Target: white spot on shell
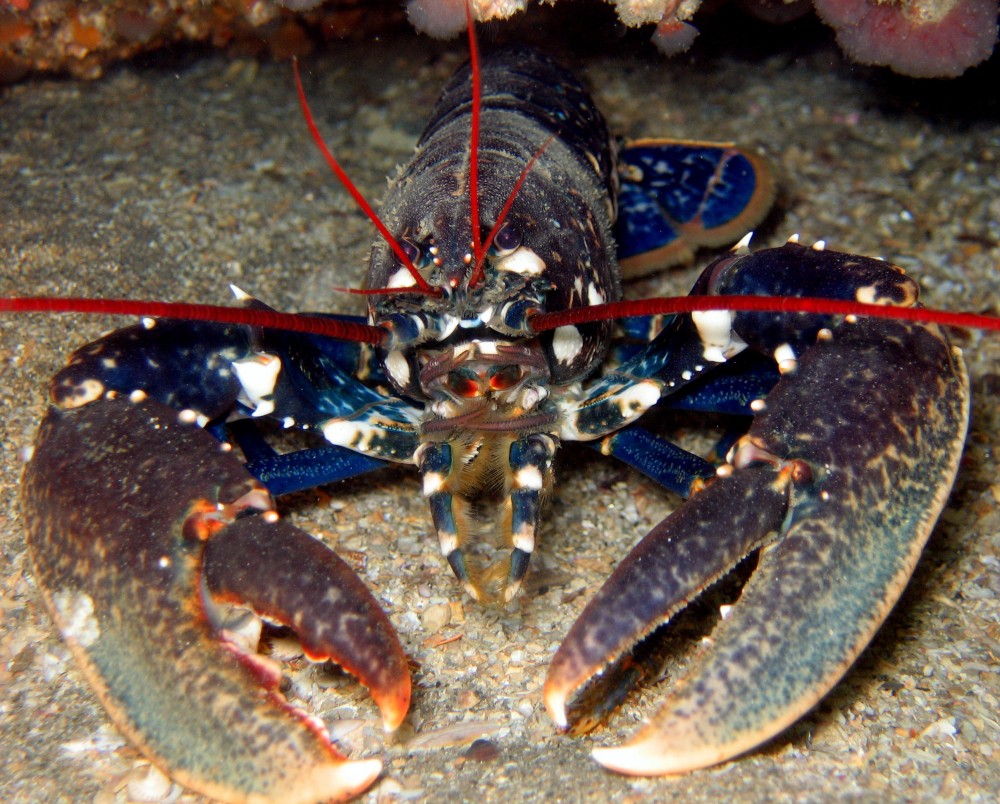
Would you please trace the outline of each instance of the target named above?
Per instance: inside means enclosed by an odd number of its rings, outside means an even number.
[[[389,374],[396,382],[399,386],[405,386],[410,382],[410,364],[401,350],[392,350],[386,355],[385,362],[385,367]]]
[[[60,403],[62,407],[69,409],[77,408],[97,400],[104,394],[105,388],[104,384],[98,380],[92,378],[83,381],[73,387],[72,391],[72,395],[67,397]]]
[[[440,531],[438,531],[439,537],[439,542],[442,555],[446,557],[458,547],[458,540],[456,534]]]
[[[321,424],[321,431],[328,442],[347,447],[356,451],[371,454],[373,440],[382,433],[378,427],[363,422],[338,419],[333,419]]]
[[[786,343],[778,346],[774,351],[774,358],[778,365],[779,371],[782,374],[794,372],[797,366],[797,360],[795,352],[790,344]]]
[[[715,363],[724,362],[744,350],[748,346],[732,329],[732,314],[725,310],[713,310],[715,311],[691,312],[691,318],[696,327],[703,346],[703,356],[705,360]]]
[[[436,493],[440,492],[445,486],[445,478],[441,473],[435,472],[428,472],[423,475],[423,493],[425,497],[429,497]]]
[[[265,398],[273,395],[281,368],[281,359],[275,355],[267,353],[259,353],[247,358],[233,361],[232,365],[243,390],[244,401],[254,408],[252,416],[256,417],[268,415],[274,411],[274,400]]]
[[[91,597],[81,592],[69,590],[55,592],[52,597],[53,603],[56,609],[62,635],[65,639],[75,641],[83,647],[91,647],[101,636],[100,626],[94,614],[94,603]]]
[[[579,330],[574,326],[568,325],[556,328],[553,334],[553,351],[556,358],[559,363],[569,364],[573,361],[583,348],[583,340]]]
[[[197,422],[198,415],[194,410],[188,409],[183,409],[178,414],[178,422],[185,424],[193,424]]]
[[[386,285],[387,288],[398,288],[411,287],[416,285],[416,281],[414,277],[406,267],[400,267],[389,279]]]
[[[144,401],[147,399],[147,395],[144,391],[140,390],[133,390],[129,395],[129,400],[133,403],[139,403]]]
[[[515,483],[517,488],[524,489],[541,490],[543,486],[543,480],[542,475],[538,468],[533,466],[526,466],[519,470],[515,476]]]
[[[631,418],[636,415],[643,413],[658,402],[660,397],[660,390],[657,383],[648,380],[636,384],[622,393],[619,402],[619,409],[624,418]]]
[[[869,304],[879,304],[882,298],[877,295],[877,287],[873,285],[872,285],[858,287],[855,293],[855,297],[858,302]]]
[[[525,552],[532,553],[535,543],[534,531],[528,527],[523,530],[518,532],[513,535],[513,546]]]
[[[544,261],[532,250],[522,246],[500,261],[497,266],[501,270],[513,272],[525,276],[540,276],[546,268]]]

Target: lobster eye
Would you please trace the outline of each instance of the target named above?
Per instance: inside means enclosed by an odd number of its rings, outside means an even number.
[[[491,373],[489,380],[491,390],[498,391],[505,390],[515,385],[521,380],[524,375],[524,371],[520,366],[514,365],[499,367]]]
[[[459,369],[448,373],[445,384],[448,389],[458,397],[467,398],[473,398],[479,395],[480,391],[479,385],[476,380],[475,375],[468,371]]]
[[[412,264],[417,265],[422,256],[421,248],[416,244],[409,240],[404,238],[399,241],[399,245]]]
[[[505,253],[510,252],[519,247],[522,241],[522,236],[520,230],[515,226],[509,222],[504,224],[495,237],[494,241],[494,245],[497,250]]]

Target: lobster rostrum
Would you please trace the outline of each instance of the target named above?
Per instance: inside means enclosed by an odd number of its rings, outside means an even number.
[[[759,551],[759,564],[730,615],[664,706],[630,745],[596,752],[598,760],[621,772],[651,775],[686,771],[732,758],[786,728],[832,688],[873,635],[906,584],[955,478],[968,420],[968,381],[960,354],[917,302],[917,285],[889,263],[797,244],[751,254],[744,243],[706,268],[686,312],[664,320],[667,302],[620,303],[619,264],[626,275],[650,270],[702,244],[717,244],[760,219],[773,191],[762,162],[730,146],[659,141],[632,142],[620,152],[586,92],[569,73],[534,51],[507,51],[456,73],[434,110],[413,159],[393,180],[382,206],[387,238],[374,242],[368,278],[369,322],[300,317],[302,333],[259,325],[286,321],[244,295],[248,324],[163,318],[120,330],[78,350],[51,383],[52,401],[24,477],[23,500],[33,572],[49,610],[112,719],[130,740],[177,781],[222,801],[325,800],[354,796],[379,776],[379,760],[346,760],[331,747],[323,726],[283,701],[274,665],[227,637],[221,604],[237,602],[296,630],[310,659],[334,659],[368,686],[390,730],[404,720],[411,694],[407,657],[379,605],[349,567],[321,543],[276,515],[272,496],[400,462],[418,466],[443,554],[471,597],[510,600],[525,577],[560,442],[584,440],[691,499],[638,543],[583,612],[553,659],[545,689],[545,705],[561,729],[594,680],[627,661],[633,647],[749,554]],[[636,420],[656,405],[755,415],[718,469],[641,427]],[[326,445],[299,453],[275,454],[254,424],[261,417],[322,433]],[[791,297],[793,313],[734,308],[762,295]],[[912,320],[839,314],[875,303]]]

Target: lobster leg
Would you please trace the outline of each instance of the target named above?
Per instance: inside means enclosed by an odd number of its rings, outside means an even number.
[[[935,326],[864,320],[845,324],[802,356],[796,370],[783,376],[735,453],[731,475],[720,479],[653,530],[623,562],[574,625],[555,657],[545,687],[545,702],[556,723],[565,726],[567,703],[592,679],[750,551],[762,547],[759,565],[733,610],[658,713],[627,746],[595,750],[597,760],[620,772],[642,775],[677,773],[721,762],[759,745],[806,713],[837,683],[872,637],[900,595],[947,498],[962,452],[969,411],[968,379],[960,354]],[[739,505],[736,516],[723,512]]]
[[[276,519],[268,493],[207,432],[179,420],[178,412],[155,402],[108,398],[73,410],[51,409],[41,428],[22,488],[30,557],[45,603],[109,715],[131,742],[178,782],[223,801],[316,801],[346,798],[366,788],[381,772],[379,760],[348,761],[333,749],[320,726],[283,701],[270,664],[221,645],[208,620],[202,582],[221,598],[246,597],[251,586],[260,585],[251,603],[266,614],[290,620],[300,631],[308,654],[340,660],[372,688],[389,728],[398,724],[408,704],[410,682],[401,647],[374,600],[348,568],[315,540]],[[236,559],[242,566],[225,574],[219,567]],[[284,591],[278,587],[294,575],[297,588]]]
[[[237,420],[222,426],[217,436],[221,441],[231,436],[239,446],[247,462],[246,469],[256,478],[262,482],[275,497],[347,479],[385,467],[386,462],[366,456],[343,447],[333,445],[314,447],[280,454],[270,445],[252,420]]]
[[[637,425],[631,425],[597,442],[592,442],[593,447],[603,454],[611,455],[654,480],[662,486],[686,498],[698,482],[707,480],[715,475],[714,467],[707,461],[691,453]]]

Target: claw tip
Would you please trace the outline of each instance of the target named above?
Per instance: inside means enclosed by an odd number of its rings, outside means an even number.
[[[718,764],[736,755],[750,746],[735,746],[702,739],[695,731],[681,723],[675,730],[667,731],[650,723],[627,744],[615,747],[595,748],[592,752],[594,759],[603,766],[622,774],[638,776],[659,776],[684,773]]]
[[[566,694],[563,690],[551,688],[547,688],[544,693],[544,704],[549,715],[559,730],[565,732],[568,728],[568,720],[566,714]]]
[[[348,795],[353,795],[361,792],[369,787],[382,772],[382,762],[376,758],[366,760],[352,760],[336,765],[331,774],[331,789],[342,790]]]

